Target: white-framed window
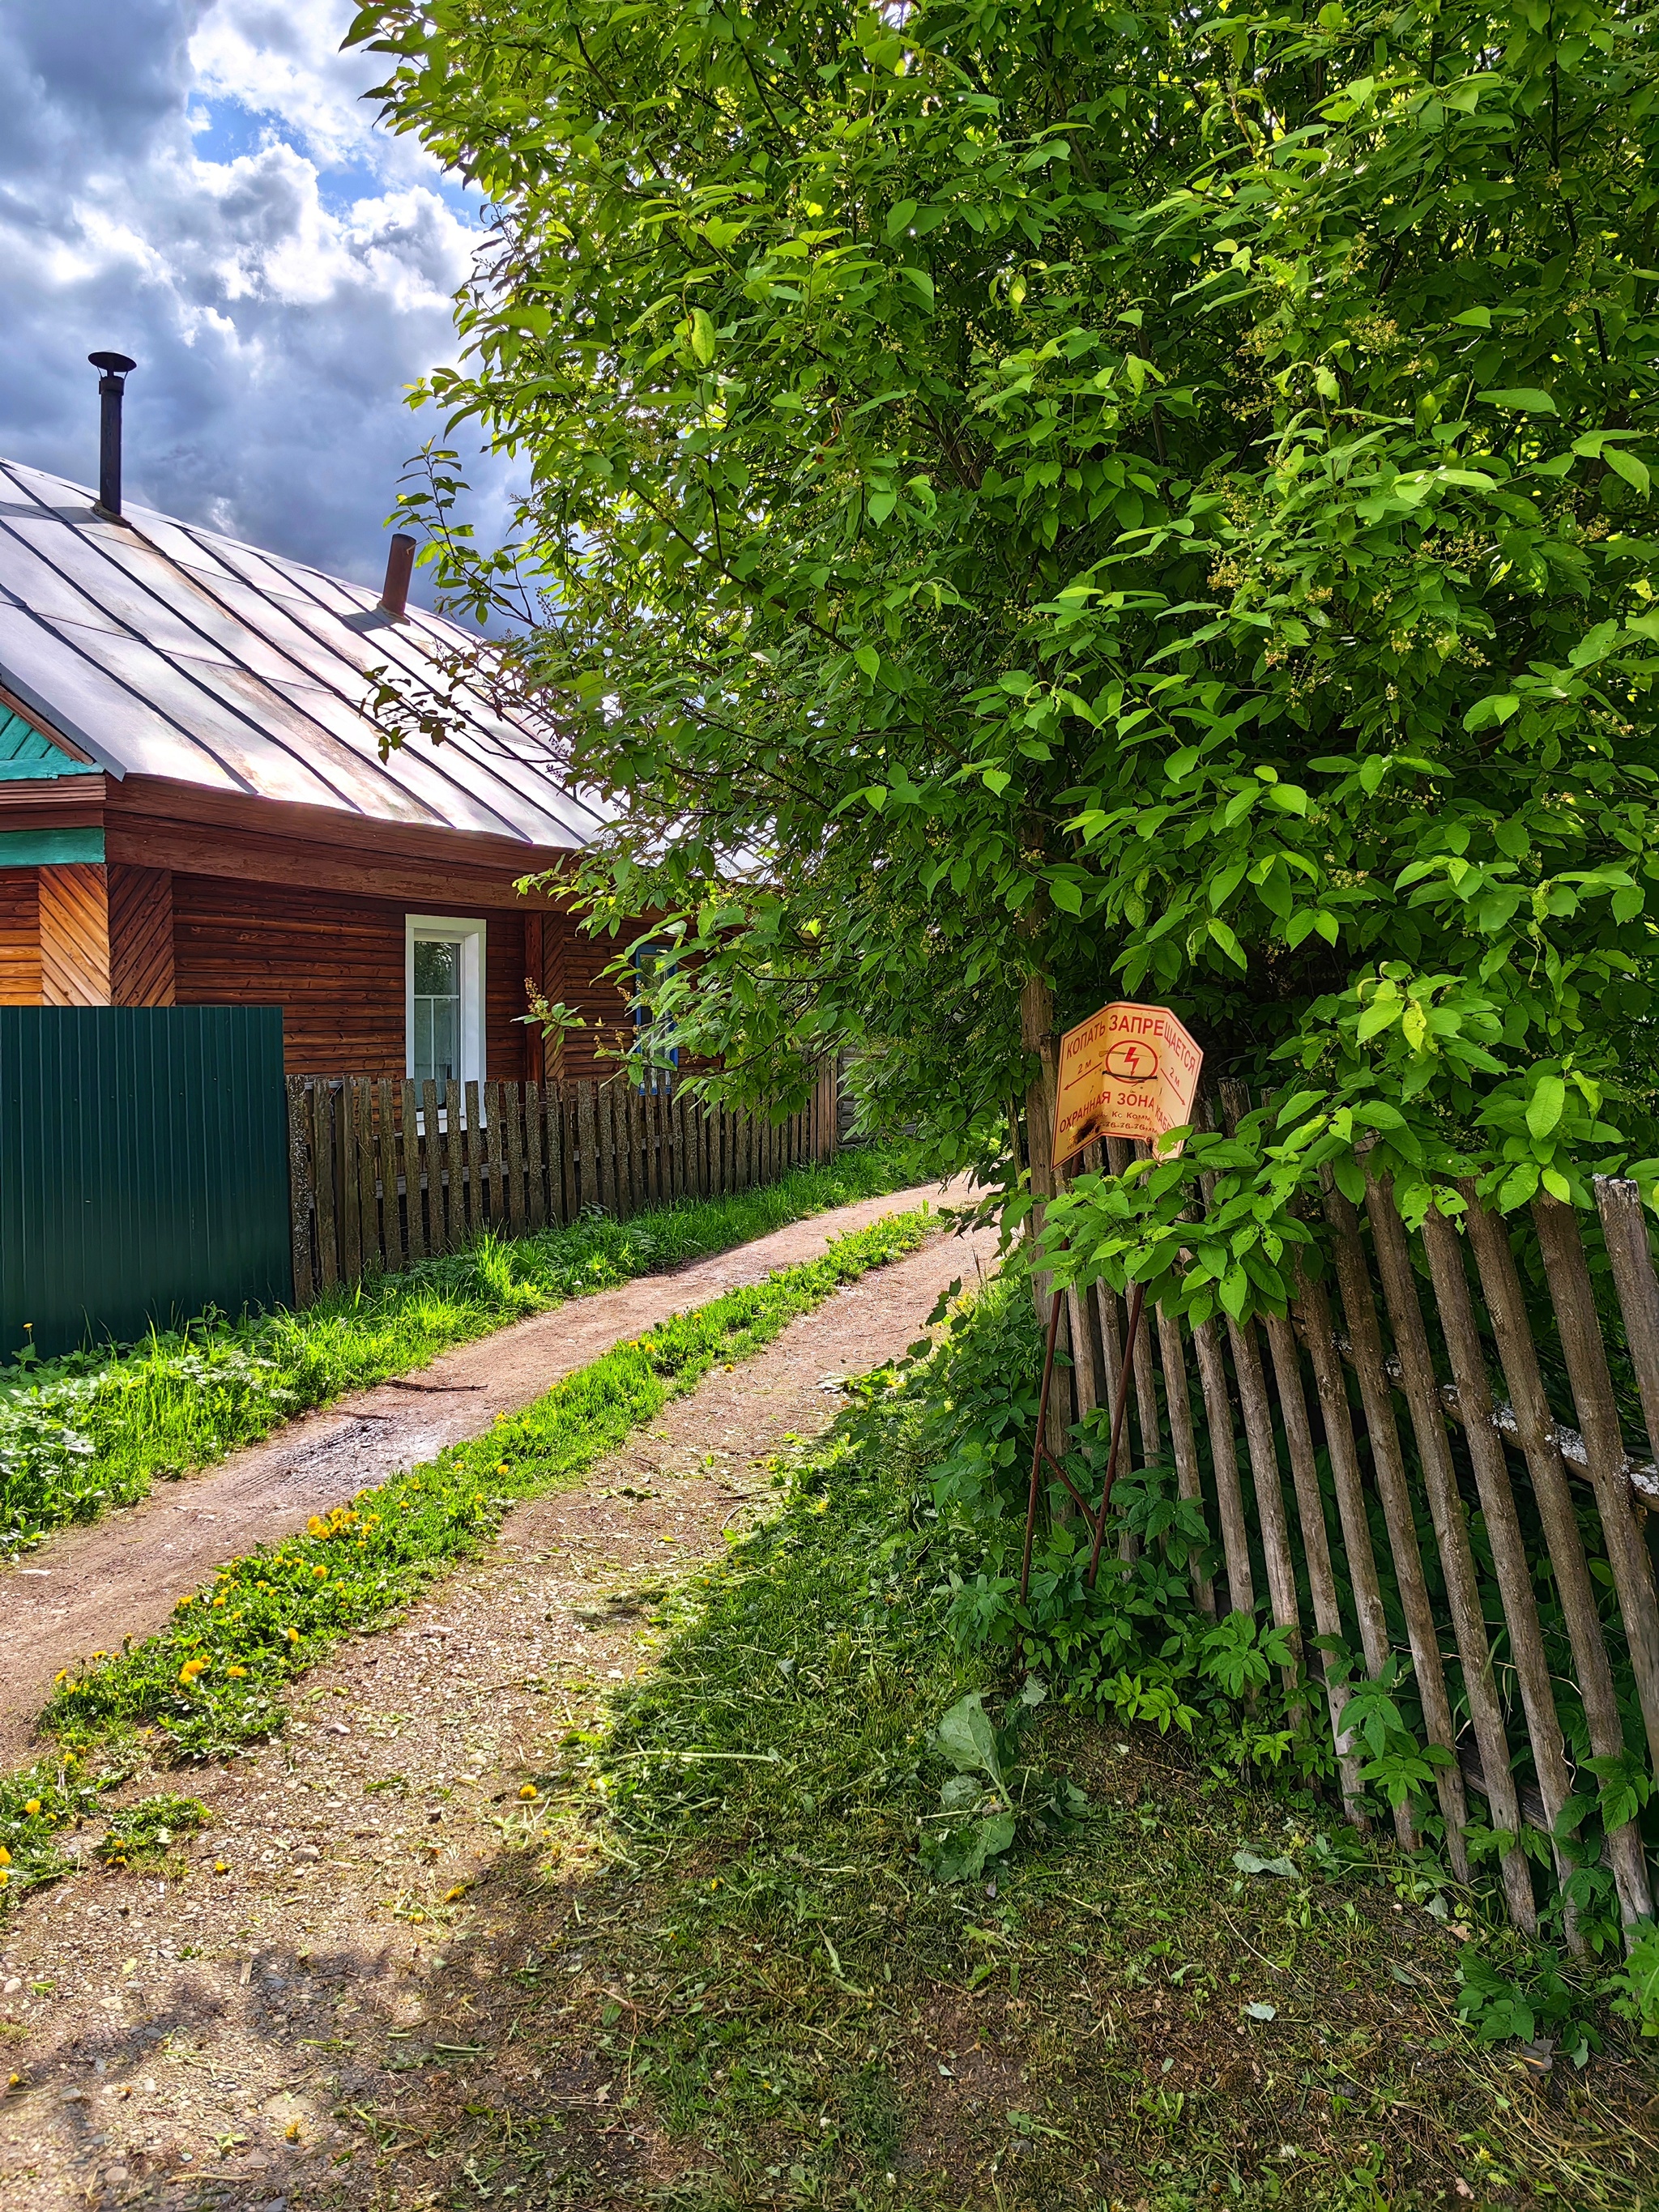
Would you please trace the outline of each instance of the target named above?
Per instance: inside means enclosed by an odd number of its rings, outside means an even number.
[[[406,1051],[408,1076],[417,1084],[430,1079],[438,1084],[441,1097],[446,1083],[482,1080],[484,1075],[484,966],[486,926],[483,920],[411,915],[406,916]]]
[[[642,1054],[637,1085],[643,1091],[671,1092],[679,1066],[679,1048],[671,1029],[657,1024],[650,998],[653,984],[672,971],[676,961],[672,947],[658,945],[636,946],[634,956],[635,983],[634,1017],[636,1040]],[[644,1057],[647,1032],[655,1028],[658,1032],[649,1039],[649,1059]]]

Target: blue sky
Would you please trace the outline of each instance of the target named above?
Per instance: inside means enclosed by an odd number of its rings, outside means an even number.
[[[0,158],[0,453],[89,483],[95,479],[97,404],[88,351],[114,347],[138,361],[126,400],[126,480],[129,497],[362,580],[377,581],[384,562],[384,524],[404,462],[440,424],[404,404],[406,386],[454,351],[448,301],[481,235],[476,204],[412,144],[377,130],[363,93],[384,70],[382,59],[337,52],[353,0],[8,0],[0,11],[0,82],[8,94]],[[476,520],[486,538],[505,514],[505,471],[481,460]]]

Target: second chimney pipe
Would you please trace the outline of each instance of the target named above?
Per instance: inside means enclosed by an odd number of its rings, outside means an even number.
[[[107,516],[119,520],[122,513],[122,406],[125,376],[137,366],[132,359],[118,353],[102,350],[88,356],[90,364],[100,369],[100,430],[99,509]]]
[[[410,533],[399,532],[393,535],[390,544],[380,607],[394,622],[404,619],[417,540]]]

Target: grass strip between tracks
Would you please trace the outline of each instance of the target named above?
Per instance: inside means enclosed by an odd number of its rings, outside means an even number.
[[[126,1349],[90,1346],[53,1363],[37,1362],[28,1350],[0,1367],[0,1554],[21,1553],[69,1523],[87,1522],[146,1495],[154,1480],[176,1477],[269,1433],[304,1411],[422,1366],[444,1350],[565,1302],[738,1246],[836,1206],[902,1189],[908,1170],[902,1150],[854,1147],[827,1164],[802,1165],[771,1184],[710,1198],[681,1200],[620,1222],[598,1213],[515,1238],[489,1231],[459,1250],[323,1297],[301,1313],[278,1311],[235,1321],[213,1314]]]
[[[0,1783],[0,1898],[9,1899],[70,1869],[54,1837],[131,1770],[117,1763],[94,1773],[90,1754],[140,1728],[159,1729],[175,1758],[222,1758],[276,1735],[285,1723],[282,1690],[351,1632],[385,1624],[450,1565],[486,1546],[515,1503],[572,1484],[715,1365],[744,1359],[843,1285],[919,1246],[936,1217],[924,1206],[834,1241],[822,1257],[779,1270],[759,1285],[733,1290],[625,1342],[563,1379],[518,1415],[500,1417],[483,1436],[449,1447],[434,1462],[359,1492],[289,1538],[228,1563],[200,1590],[180,1601],[164,1629],[116,1654],[95,1654],[77,1675],[63,1677],[40,1721],[59,1753]]]

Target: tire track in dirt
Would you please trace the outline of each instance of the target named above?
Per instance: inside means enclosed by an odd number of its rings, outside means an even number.
[[[727,1251],[588,1295],[457,1347],[409,1376],[343,1397],[179,1482],[160,1482],[147,1498],[88,1527],[67,1529],[0,1577],[0,1765],[15,1767],[29,1758],[34,1723],[58,1669],[151,1632],[222,1562],[282,1537],[363,1487],[434,1457],[445,1445],[481,1434],[500,1413],[513,1413],[615,1345],[728,1291],[762,1281],[773,1270],[818,1257],[830,1242],[890,1214],[941,1201],[942,1186],[931,1184],[820,1213]]]
[[[95,1871],[29,1896],[0,1927],[0,2003],[21,2086],[0,2102],[0,2194],[10,2212],[155,2204],[342,2212],[449,2202],[483,2129],[541,2127],[576,2203],[629,2205],[676,2178],[686,2154],[613,2090],[614,2067],[565,2012],[585,1991],[579,1854],[553,1885],[534,1881],[533,1818],[519,1793],[570,1727],[591,1725],[607,1691],[652,1664],[647,1594],[724,1553],[727,1523],[763,1510],[773,1490],[766,1460],[828,1426],[842,1402],[839,1378],[903,1352],[951,1281],[994,1265],[994,1237],[941,1238],[842,1289],[747,1362],[708,1374],[575,1490],[516,1507],[487,1557],[457,1568],[392,1633],[353,1638],[294,1689],[292,1729],[279,1746],[218,1769],[143,1777],[124,1794],[164,1788],[199,1792],[213,1817],[164,1875]],[[548,1954],[566,1937],[545,1977],[523,1978],[527,1947]]]

